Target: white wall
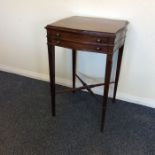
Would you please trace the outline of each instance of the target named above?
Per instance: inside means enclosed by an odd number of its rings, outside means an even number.
[[[76,1],[70,0],[35,0],[31,1],[17,0],[12,1],[8,0],[1,0],[0,9],[0,69],[7,71],[47,80],[48,74],[48,62],[46,42],[46,32],[44,28],[47,24],[62,18],[76,15],[93,16],[128,20],[130,23],[128,30],[122,66],[118,92],[118,98],[150,106],[155,107],[155,28],[155,0],[116,0],[92,0],[80,0]],[[91,77],[99,79],[103,78],[105,58],[103,55],[99,54],[95,55],[91,54],[86,58],[86,53],[80,53],[78,59],[79,61],[78,70]],[[70,50],[57,48],[56,61],[56,71],[57,81],[60,83],[65,83],[70,84],[71,70],[71,60]],[[91,63],[93,59],[94,64]]]

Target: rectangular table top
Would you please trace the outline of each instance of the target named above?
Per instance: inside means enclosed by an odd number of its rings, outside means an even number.
[[[120,20],[109,19],[103,18],[85,17],[75,16],[71,16],[73,17],[66,18],[53,23],[48,25],[47,27],[49,28],[52,27],[59,27],[65,29],[69,29],[85,31],[102,32],[106,33],[110,33],[114,34],[123,29],[128,25],[128,21]]]

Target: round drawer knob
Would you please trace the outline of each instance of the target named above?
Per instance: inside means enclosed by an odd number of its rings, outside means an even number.
[[[96,50],[98,50],[98,51],[102,49],[99,47],[97,47]]]
[[[97,43],[101,43],[102,40],[99,38],[95,41],[99,42]]]
[[[61,43],[58,39],[56,42],[56,44],[60,44]]]
[[[56,33],[56,37],[60,37],[60,33]]]

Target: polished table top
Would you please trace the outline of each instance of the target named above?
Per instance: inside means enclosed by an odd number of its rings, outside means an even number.
[[[102,18],[84,17],[77,16],[73,16],[73,17],[66,18],[58,21],[54,23],[48,25],[48,27],[57,27],[65,29],[74,29],[82,31],[93,31],[97,32],[112,33],[116,33],[123,28],[127,26],[128,22],[129,21],[118,20]]]

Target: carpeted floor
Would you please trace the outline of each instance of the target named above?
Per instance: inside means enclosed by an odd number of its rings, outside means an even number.
[[[155,109],[153,109],[117,100],[116,104],[112,104],[111,100],[109,100],[104,134],[100,132],[100,112],[101,104],[96,102],[87,92],[79,92],[75,94],[70,93],[66,94],[57,95],[56,101],[57,103],[57,115],[55,118],[51,117],[50,108],[50,91],[48,83],[8,73],[0,72],[0,155],[155,155]],[[57,85],[57,89],[62,89],[63,87]],[[100,96],[97,97],[101,100]]]

